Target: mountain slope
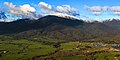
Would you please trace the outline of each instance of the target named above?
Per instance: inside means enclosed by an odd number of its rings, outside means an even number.
[[[120,19],[110,19],[103,22],[103,23],[116,29],[119,29],[120,31]]]
[[[81,20],[77,20],[77,19],[75,20],[63,18],[55,16],[53,16],[49,15],[51,16],[46,16],[37,20],[33,20],[25,19],[20,20],[8,23],[0,23],[0,27],[1,27],[0,29],[1,35],[6,34],[11,35],[11,34],[16,38],[28,38],[32,37],[31,38],[35,36],[45,36],[57,39],[64,40],[85,40],[99,37],[106,36],[110,36],[118,33],[118,30],[114,29],[113,28],[108,26],[108,25],[98,22],[96,22],[88,23]]]

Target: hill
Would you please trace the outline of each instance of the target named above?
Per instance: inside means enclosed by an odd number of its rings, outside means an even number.
[[[7,35],[14,36],[16,38],[26,38],[31,37],[31,38],[35,36],[46,36],[52,38],[63,40],[85,40],[95,38],[106,36],[109,36],[118,34],[119,30],[114,28],[109,25],[105,23],[98,22],[94,22],[88,23],[82,20],[73,19],[72,21],[72,19],[64,18],[56,16],[48,15],[50,16],[46,16],[41,18],[37,20],[23,19],[18,20],[13,22],[1,22],[0,25],[1,28],[0,29],[1,30],[0,33],[2,35]]]

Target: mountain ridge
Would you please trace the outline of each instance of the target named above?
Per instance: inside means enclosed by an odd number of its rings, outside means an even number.
[[[16,37],[17,38],[27,38],[37,36],[45,36],[57,39],[64,40],[83,40],[95,38],[105,36],[109,36],[118,34],[120,30],[118,30],[112,27],[111,26],[104,23],[98,22],[91,22],[89,23],[82,20],[79,20],[75,19],[77,20],[68,19],[56,16],[48,15],[50,16],[46,16],[41,18],[37,20],[35,20],[23,19],[12,22],[1,22],[0,25],[1,29],[0,27],[1,32],[0,30],[1,35],[12,35]]]

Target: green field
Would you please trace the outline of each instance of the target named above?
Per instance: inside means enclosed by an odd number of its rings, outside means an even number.
[[[51,53],[55,51],[55,47],[54,49],[53,46],[45,45],[42,44],[37,42],[34,42],[26,40],[11,40],[9,41],[0,41],[0,53],[1,57],[0,55],[0,60],[14,60],[21,59],[25,59],[35,56],[45,55]]]
[[[36,37],[38,38],[28,39],[12,40],[11,38],[6,40],[0,40],[0,60],[25,60],[23,59],[28,60],[28,59],[35,60],[33,59],[38,60],[120,60],[120,50],[118,49],[113,48],[112,46],[115,46],[120,45],[120,44],[116,43],[118,44],[113,43],[115,44],[109,44],[102,41],[103,42],[93,42],[95,41],[89,42],[78,42],[80,41],[74,42],[67,42],[62,40],[58,40],[52,39],[45,37],[38,37],[40,38]]]

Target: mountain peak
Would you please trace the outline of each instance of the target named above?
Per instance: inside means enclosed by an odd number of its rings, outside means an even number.
[[[120,18],[112,18],[107,20],[111,21],[115,21],[113,20],[120,21]]]
[[[45,16],[50,15],[56,16],[69,19],[76,20],[80,20],[80,18],[77,18],[77,17],[66,14],[60,13],[57,13],[53,14],[45,14],[47,15]]]

